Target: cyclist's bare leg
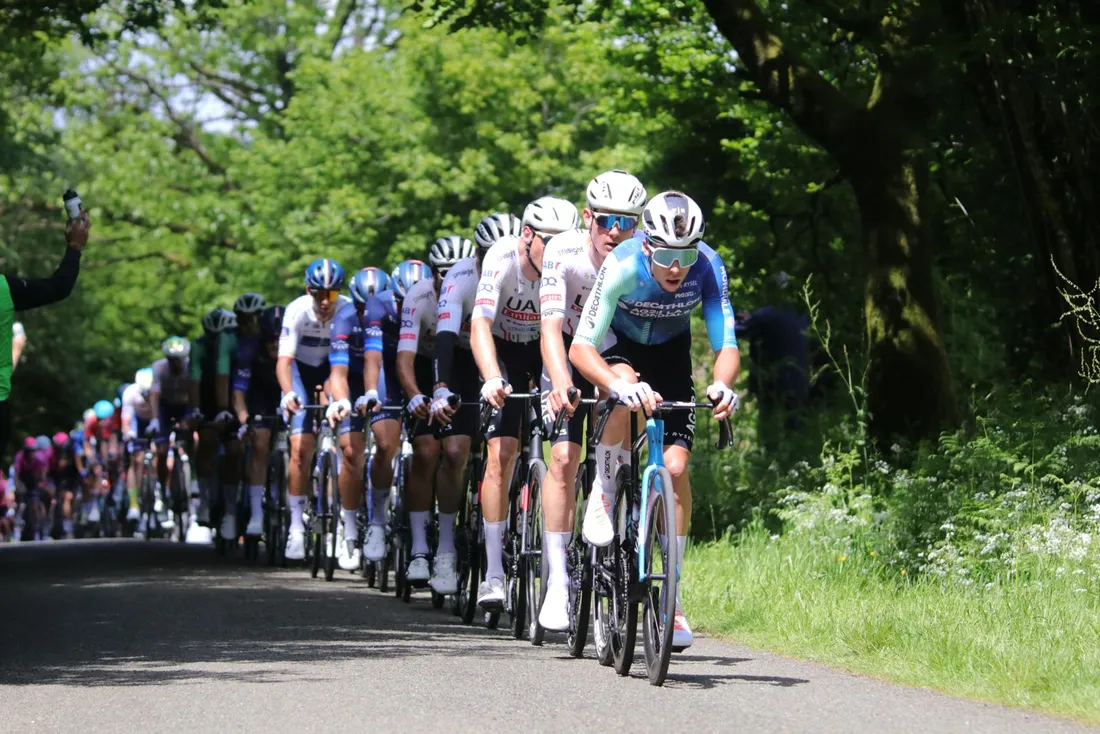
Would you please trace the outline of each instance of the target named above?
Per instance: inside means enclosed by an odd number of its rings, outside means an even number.
[[[363,432],[351,432],[340,436],[340,444],[342,452],[342,461],[338,481],[340,493],[341,506],[342,510],[358,510],[362,503],[365,439]]]
[[[248,468],[248,482],[250,486],[264,486],[267,478],[267,466],[270,448],[271,430],[266,428],[257,428],[252,431],[250,460]]]
[[[312,434],[300,433],[290,437],[291,456],[289,470],[289,481],[288,494],[293,497],[306,497],[310,475],[310,469],[308,465],[315,446],[315,438]]]
[[[471,447],[471,438],[467,436],[450,436],[442,440],[442,453],[436,474],[436,488],[440,512],[453,513],[458,511],[468,459]],[[430,509],[430,493],[428,503],[424,509]],[[434,462],[428,465],[434,466]]]
[[[431,510],[433,495],[433,477],[436,473],[440,455],[440,441],[430,435],[424,435],[415,438],[413,442],[413,455],[406,490],[407,509],[411,512],[426,512]],[[454,511],[453,507],[445,508],[441,496],[440,503],[440,511]],[[444,494],[440,488],[440,495]]]
[[[485,522],[490,523],[504,522],[507,516],[508,484],[511,479],[518,448],[518,439],[504,436],[491,439],[487,442],[487,459],[481,499]]]

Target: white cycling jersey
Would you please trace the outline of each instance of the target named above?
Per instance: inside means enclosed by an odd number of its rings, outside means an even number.
[[[426,278],[415,283],[408,291],[402,305],[401,321],[397,352],[415,352],[420,355],[431,358],[433,354],[435,337],[437,326],[437,306],[438,298],[434,288],[434,278]]]
[[[286,307],[278,348],[278,356],[293,358],[306,365],[318,367],[328,363],[332,319],[321,321],[315,310],[312,296],[307,294],[295,299]],[[352,302],[348,297],[340,295],[332,310],[333,317],[345,304]]]
[[[159,403],[163,405],[187,405],[190,399],[189,386],[189,360],[183,360],[183,369],[177,374],[172,373],[168,359],[164,358],[157,361],[153,364],[154,381],[150,391],[160,393]]]
[[[476,257],[472,256],[461,260],[450,268],[443,281],[437,306],[437,316],[436,333],[449,332],[458,335],[458,347],[470,350],[470,320],[472,313],[475,294],[477,290],[479,277]]]
[[[121,399],[122,403],[122,420],[124,424],[131,423],[131,428],[135,417],[143,421],[150,421],[153,417],[152,406],[143,394],[141,388],[136,384],[130,384],[124,391]]]
[[[562,333],[571,337],[575,332],[586,300],[594,284],[599,267],[592,262],[592,249],[587,231],[578,229],[555,236],[547,246],[544,252],[540,285],[540,307],[542,319],[562,318]]]
[[[487,251],[483,264],[473,308],[473,317],[490,319],[492,323],[491,331],[493,335],[505,341],[523,343],[539,339],[540,318],[539,305],[539,280],[529,280],[523,275],[521,263],[527,259],[520,253],[520,240],[514,236],[504,236]]]

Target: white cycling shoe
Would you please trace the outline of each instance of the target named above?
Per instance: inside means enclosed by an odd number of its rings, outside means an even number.
[[[430,582],[430,586],[436,593],[444,595],[453,594],[457,591],[458,586],[457,563],[457,557],[455,553],[441,553],[436,556],[434,560]]]
[[[385,525],[369,524],[366,535],[362,546],[363,554],[367,561],[376,562],[383,560],[386,555],[386,538]]]
[[[134,522],[139,520],[141,516],[140,510],[136,507],[130,507],[127,513],[126,520],[130,522]]]
[[[490,578],[480,583],[478,591],[478,597],[477,601],[479,606],[488,611],[494,611],[503,609],[504,605],[504,587],[503,580],[498,578]]]
[[[361,562],[360,551],[355,540],[344,540],[337,543],[337,563],[342,570],[350,571],[354,571],[358,569]]]
[[[430,576],[430,568],[428,558],[423,555],[418,555],[411,560],[406,573],[406,580],[413,582],[425,582],[429,580]]]
[[[602,499],[592,496],[587,500],[582,530],[582,537],[588,544],[599,547],[605,547],[611,544],[614,538],[614,530],[611,518],[613,512],[612,503],[606,499]]]
[[[682,611],[677,609],[674,619],[674,630],[673,634],[672,647],[676,649],[684,649],[690,647],[694,641],[694,635]]]
[[[185,539],[187,544],[208,544],[212,542],[212,532],[210,528],[193,522],[188,528]]]
[[[262,514],[253,514],[250,519],[245,532],[245,535],[251,537],[257,537],[263,535],[264,529],[264,519]]]
[[[568,586],[564,584],[549,585],[541,608],[538,615],[538,622],[545,630],[559,632],[569,630],[569,599]]]
[[[305,556],[305,535],[304,530],[300,531],[291,531],[287,543],[285,553],[285,557],[289,560],[297,561],[304,560]]]

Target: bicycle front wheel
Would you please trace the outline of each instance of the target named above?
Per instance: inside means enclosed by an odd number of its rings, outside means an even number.
[[[567,552],[568,571],[570,579],[569,604],[569,628],[566,641],[571,655],[576,658],[582,658],[587,639],[591,609],[593,578],[591,559],[591,551],[582,536],[582,527],[584,491],[587,485],[587,465],[581,465],[575,484],[576,501],[575,506],[573,536]]]
[[[663,466],[655,471],[647,472],[648,508],[644,531],[643,570],[644,574],[643,625],[643,642],[649,682],[656,687],[664,684],[672,651],[678,576],[678,548],[676,540],[676,511],[670,474]]]
[[[526,613],[529,636],[532,645],[539,646],[543,644],[545,631],[538,621],[539,612],[546,593],[548,577],[548,564],[543,555],[543,539],[544,524],[542,508],[542,489],[546,470],[543,462],[536,460],[531,463],[528,477],[526,499],[524,506],[524,554],[527,579],[526,585],[527,595]]]
[[[336,566],[337,546],[339,540],[338,525],[340,521],[339,511],[341,506],[334,455],[330,452],[326,452],[322,458],[321,479],[319,490],[321,498],[321,512],[320,517],[324,543],[324,577],[326,581],[333,581]]]

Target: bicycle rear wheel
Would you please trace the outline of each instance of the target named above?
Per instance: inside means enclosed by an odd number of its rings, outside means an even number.
[[[616,539],[612,544],[616,557],[616,582],[613,587],[613,606],[611,644],[614,666],[620,676],[628,675],[633,662],[636,640],[639,606],[637,600],[631,598],[631,580],[636,568],[636,545],[637,531],[634,527],[633,514],[634,504],[631,467],[622,466],[616,476]]]
[[[670,475],[665,468],[660,467],[655,471],[647,473],[648,493],[648,508],[643,537],[645,541],[643,567],[645,575],[643,609],[643,643],[650,685],[661,686],[665,680],[671,655],[677,587],[678,549],[676,538],[676,512]],[[666,538],[663,544],[659,541],[662,535]]]

